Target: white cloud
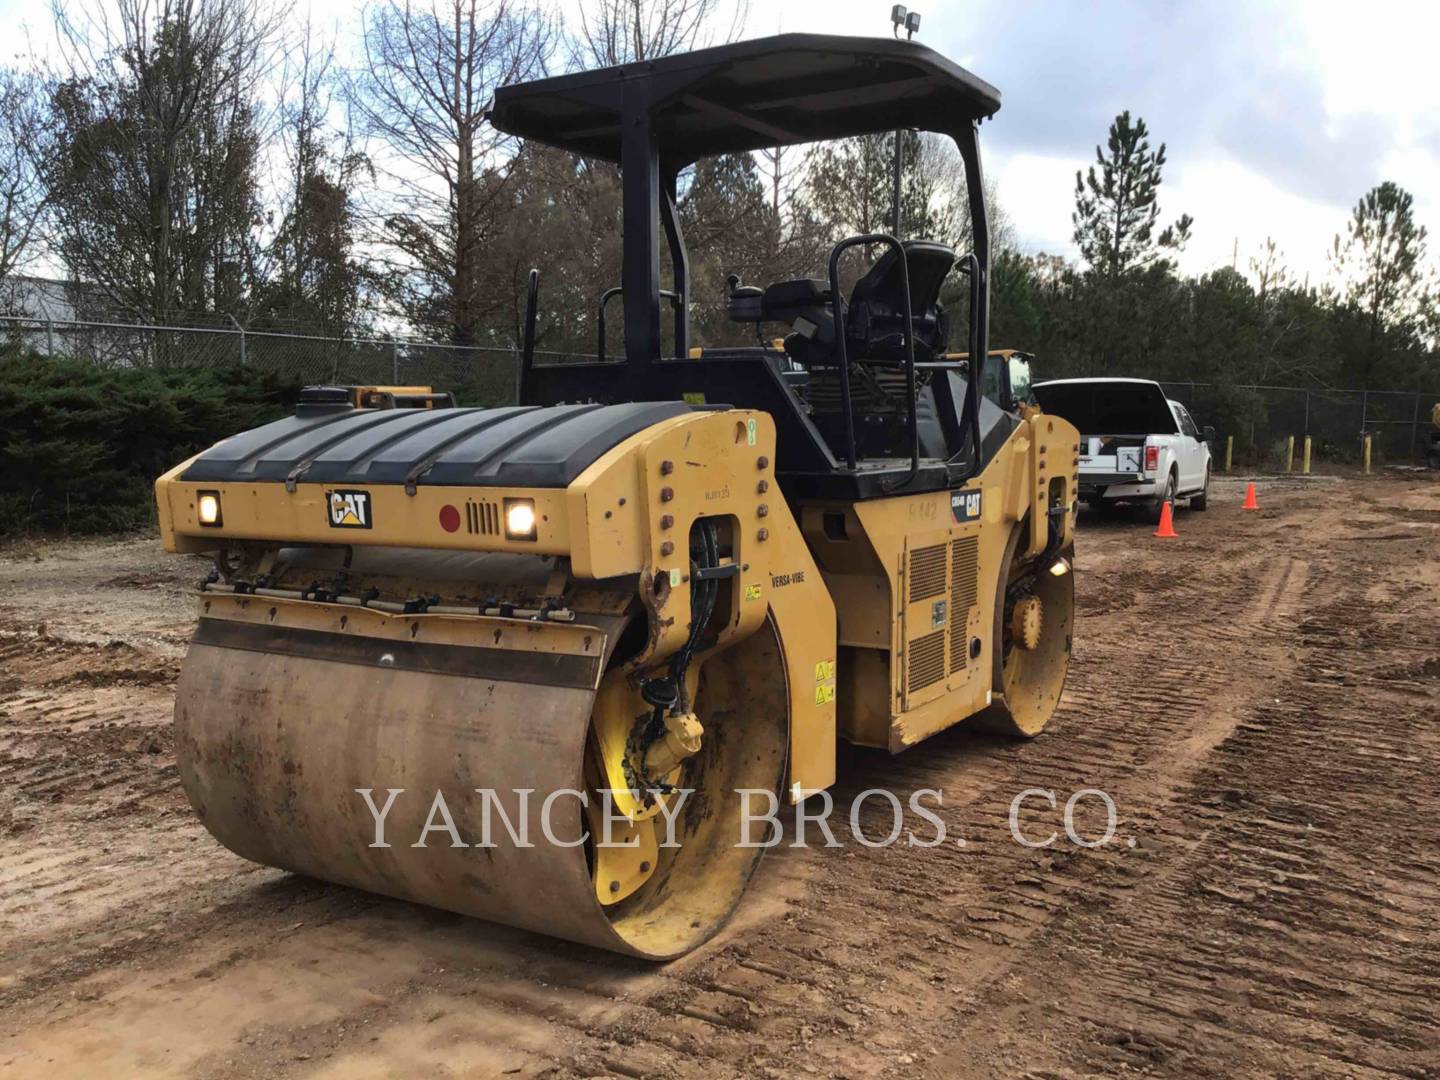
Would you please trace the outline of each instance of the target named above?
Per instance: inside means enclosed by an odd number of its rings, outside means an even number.
[[[988,167],[1023,248],[1074,256],[1070,225],[1075,169],[1087,167],[1114,114],[1126,107],[1147,118],[1155,139],[1168,143],[1169,165],[1161,194],[1162,222],[1187,211],[1196,217],[1193,242],[1181,265],[1195,272],[1228,264],[1237,241],[1242,271],[1268,235],[1276,238],[1297,274],[1325,275],[1327,246],[1364,190],[1382,180],[1391,179],[1413,192],[1420,221],[1429,226],[1440,255],[1440,84],[1433,55],[1440,37],[1440,4],[1369,0],[1361,7],[1341,0],[1188,0],[1181,4],[1131,0],[1079,3],[1057,0],[920,0],[922,39],[1002,88],[1006,105],[984,132]],[[793,31],[886,35],[890,0],[800,0],[771,4],[750,2],[746,37]],[[51,40],[48,10],[30,0],[0,0],[0,33],[15,52],[26,51],[24,28],[41,49]],[[302,0],[319,29],[338,28],[343,46],[353,47],[362,8],[358,0]],[[560,8],[572,23],[579,0],[559,0]]]
[[[1243,273],[1248,273],[1250,258],[1257,255],[1266,238],[1273,238],[1291,272],[1301,279],[1308,273],[1317,285],[1328,272],[1326,254],[1335,233],[1342,228],[1344,216],[1331,205],[1296,195],[1234,160],[1216,159],[1189,162],[1173,170],[1162,188],[1162,206],[1192,214],[1196,219],[1194,238],[1180,259],[1181,269],[1196,274],[1233,264]]]
[[[986,154],[987,173],[994,177],[997,193],[1014,232],[1017,245],[1027,254],[1043,253],[1075,259],[1077,252],[1072,240],[1071,201],[1053,198],[1056,191],[1073,192],[1077,163],[1074,159],[1027,153],[997,154]]]

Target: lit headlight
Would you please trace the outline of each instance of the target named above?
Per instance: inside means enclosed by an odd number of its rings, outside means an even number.
[[[533,500],[528,499],[504,499],[506,539],[515,540],[536,540],[536,517]]]
[[[218,492],[207,491],[197,493],[196,509],[199,525],[210,527],[219,527],[222,523],[220,496]]]
[[[1062,557],[1056,560],[1049,568],[1049,572],[1054,576],[1061,577],[1068,573],[1071,567],[1066,559]]]

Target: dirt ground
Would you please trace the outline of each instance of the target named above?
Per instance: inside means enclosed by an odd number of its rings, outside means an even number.
[[[1261,512],[1241,513],[1238,482],[1218,483],[1209,512],[1178,514],[1179,540],[1154,541],[1140,522],[1082,517],[1074,663],[1062,710],[1042,738],[1021,746],[955,730],[901,756],[846,751],[837,798],[873,787],[942,789],[947,830],[966,845],[779,849],[768,855],[736,919],[712,944],[662,968],[250,865],[217,846],[194,819],[177,781],[169,723],[174,680],[188,639],[197,563],[162,555],[155,540],[45,545],[0,554],[0,1074],[24,1076],[171,1074],[222,1076],[318,1075],[1083,1077],[1088,1075],[1440,1077],[1440,482],[1404,476],[1260,482]],[[1025,848],[1010,837],[1009,805],[1025,788],[1051,789],[1062,804],[1080,788],[1104,788],[1119,810],[1115,839],[1100,847]],[[1033,798],[1021,822],[1033,839],[1061,829],[1060,812]],[[1091,797],[1079,817],[1081,836],[1099,834],[1103,808]]]

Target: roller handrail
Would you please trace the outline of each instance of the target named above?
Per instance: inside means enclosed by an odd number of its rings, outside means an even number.
[[[980,301],[980,263],[977,255],[970,251],[959,259],[960,271],[969,278],[968,360],[972,363],[966,390],[965,412],[969,422],[971,442],[974,449],[974,458],[965,479],[969,479],[977,471],[981,453],[981,434],[979,416],[979,389],[983,375],[983,367],[986,357],[980,352],[977,311]],[[963,450],[963,445],[950,460],[954,460]]]
[[[901,241],[888,234],[874,233],[847,238],[833,247],[829,261],[829,280],[835,320],[836,349],[840,372],[842,405],[846,434],[847,463],[850,470],[858,470],[858,462],[845,325],[846,312],[841,296],[839,281],[839,259],[844,252],[855,246],[878,244],[886,245],[896,252],[901,270],[904,321],[903,330],[907,392],[909,403],[908,421],[911,455],[910,468],[902,481],[885,481],[882,485],[886,491],[896,490],[910,484],[918,474],[920,461],[913,318],[908,268],[908,256]]]
[[[597,330],[598,328],[597,362],[606,362],[606,309],[609,301],[617,296],[622,296],[624,292],[623,286],[615,286],[602,293],[598,306]],[[681,303],[680,295],[674,290],[658,289],[660,297],[670,300],[672,306],[678,309]]]

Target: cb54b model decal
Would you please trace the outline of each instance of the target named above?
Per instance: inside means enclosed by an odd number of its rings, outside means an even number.
[[[982,506],[981,491],[977,489],[951,492],[951,507],[954,520],[958,523],[964,523],[980,519]]]

